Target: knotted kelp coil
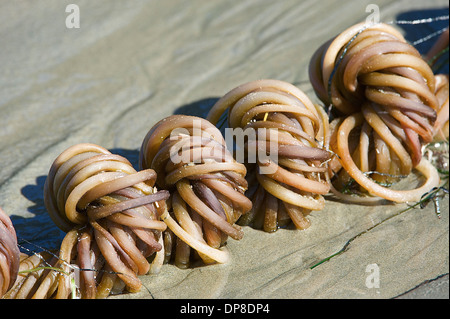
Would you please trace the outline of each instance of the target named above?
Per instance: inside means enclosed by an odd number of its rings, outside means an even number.
[[[122,293],[126,288],[126,284],[112,268],[103,256],[93,235],[93,227],[76,227],[67,233],[58,252],[46,251],[29,255],[22,253],[20,263],[19,275],[15,284],[4,297],[10,299],[64,299],[68,298],[99,299],[105,298],[112,294]],[[125,269],[120,275],[136,279],[132,272]]]
[[[264,79],[243,84],[233,89],[216,102],[206,118],[216,125],[224,113],[228,111],[228,129],[246,132],[247,140],[236,143],[238,149],[245,149],[244,161],[248,168],[249,191],[247,196],[252,199],[253,207],[251,211],[241,217],[239,224],[244,225],[251,225],[256,228],[261,228],[268,232],[274,231],[292,221],[298,230],[309,227],[309,221],[305,216],[313,210],[321,210],[325,204],[323,195],[329,193],[329,185],[325,176],[330,153],[324,149],[322,144],[328,132],[328,118],[321,108],[315,106],[303,92],[291,84],[278,80]]]
[[[247,183],[245,179],[246,169],[244,165],[237,162],[229,151],[221,132],[213,125],[206,120],[198,117],[181,115],[173,115],[158,122],[147,134],[142,144],[140,155],[140,165],[142,169],[153,168],[157,173],[157,188],[171,190],[170,213],[165,212],[161,217],[171,231],[165,231],[166,257],[167,262],[174,256],[175,263],[179,268],[188,267],[193,259],[198,255],[204,263],[218,262],[225,263],[229,257],[229,251],[220,248],[226,243],[228,236],[236,240],[243,238],[243,231],[235,222],[244,213],[250,210],[251,202],[243,195],[247,188]]]
[[[435,94],[436,86],[435,76],[427,63],[416,49],[408,43],[394,27],[384,24],[357,24],[344,31],[335,38],[324,44],[313,56],[310,66],[310,76],[311,82],[318,96],[326,106],[330,106],[333,119],[329,144],[330,149],[336,153],[339,159],[329,165],[335,174],[333,182],[337,194],[348,199],[352,197],[342,194],[347,191],[353,192],[350,185],[358,186],[364,192],[397,202],[403,202],[419,200],[420,196],[439,184],[439,177],[435,168],[422,158],[422,146],[433,140],[434,126],[440,106]],[[426,180],[422,185],[410,190],[394,190],[390,185],[410,174],[414,167],[421,172]],[[357,200],[372,200],[368,197],[353,197]]]
[[[166,208],[165,200],[170,196],[167,191],[155,191],[156,174],[151,168],[137,172],[126,159],[94,144],[76,144],[60,154],[51,167],[44,188],[44,198],[46,207],[52,219],[58,227],[67,232],[60,249],[56,265],[64,275],[78,270],[82,279],[82,296],[93,297],[104,296],[115,282],[106,276],[110,273],[117,275],[129,291],[134,292],[140,290],[142,284],[137,276],[151,272],[157,272],[163,261],[162,231],[167,227],[159,218]],[[55,297],[67,298],[71,290],[68,276],[58,274],[58,290]],[[150,264],[149,258],[154,258]],[[100,284],[100,291],[96,291]]]
[[[12,223],[8,215],[0,208],[0,298],[11,289],[15,282],[19,271],[20,253],[17,243],[16,233]]]
[[[435,76],[436,84],[435,93],[438,100],[439,108],[434,126],[434,141],[438,142],[448,140],[449,134],[449,74],[438,74]],[[446,62],[448,64],[449,34],[449,29],[447,28],[440,36],[428,52],[425,57],[431,67],[439,69],[439,66]]]
[[[435,76],[436,82],[436,89],[435,94],[438,100],[439,104],[439,108],[434,126],[434,134],[433,140],[437,142],[442,141],[448,140],[449,136],[449,75],[439,74]]]

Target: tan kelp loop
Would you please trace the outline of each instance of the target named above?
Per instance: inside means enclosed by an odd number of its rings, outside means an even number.
[[[432,141],[436,131],[434,127],[441,104],[435,94],[438,81],[427,63],[416,49],[405,41],[403,37],[394,27],[384,24],[367,25],[362,23],[349,28],[322,46],[314,55],[310,64],[310,79],[318,97],[328,106],[332,107],[331,136],[329,142],[329,148],[338,155],[339,161],[335,158],[329,167],[335,173],[332,191],[342,198],[358,201],[372,201],[374,198],[345,195],[353,181],[371,195],[397,202],[403,202],[420,200],[421,195],[438,185],[439,177],[435,169],[422,156],[422,146]],[[397,191],[387,186],[410,174],[414,168],[425,176],[426,181],[415,189]]]
[[[228,236],[238,240],[242,238],[244,231],[234,223],[240,216],[250,210],[251,202],[243,195],[248,186],[245,179],[246,171],[245,166],[235,161],[232,155],[227,149],[224,138],[219,130],[206,120],[198,117],[181,115],[173,115],[158,122],[148,133],[143,141],[140,153],[140,167],[144,169],[153,168],[157,173],[157,186],[161,189],[171,190],[171,208],[170,213],[165,212],[161,217],[171,231],[165,231],[166,255],[166,262],[174,255],[175,263],[178,267],[188,267],[191,260],[191,247],[198,254],[205,263],[217,262],[224,263],[228,261],[229,255],[228,251],[221,248],[226,242]]]
[[[439,74],[435,76],[436,82],[436,91],[435,93],[438,100],[440,106],[437,115],[435,123],[433,129],[433,141],[437,142],[442,141],[448,141],[449,135],[449,75]]]
[[[439,106],[440,106],[437,112],[437,117],[434,126],[434,141],[436,142],[448,140],[449,134],[449,74],[437,74],[435,77],[435,94],[438,100]],[[449,35],[449,30],[448,27],[441,35],[426,55],[427,60],[432,67],[436,67],[436,64],[442,55],[446,56],[446,62],[448,65]]]
[[[16,233],[12,223],[8,215],[7,216],[0,206],[0,298],[5,295],[7,291],[11,289],[15,282],[19,271],[20,253],[17,243]]]
[[[137,172],[126,159],[94,144],[83,143],[72,146],[59,155],[51,167],[44,188],[44,200],[49,214],[58,227],[67,232],[60,249],[55,266],[62,270],[58,275],[58,287],[51,297],[67,298],[71,290],[67,275],[76,269],[80,270],[81,296],[85,298],[106,297],[116,282],[116,276],[123,282],[127,290],[134,292],[140,290],[142,284],[138,276],[153,272],[158,272],[161,267],[164,253],[162,241],[162,233],[166,228],[166,224],[159,220],[165,209],[169,193],[165,191],[156,192],[154,185],[157,175],[151,168]]]
[[[213,124],[217,124],[222,115],[227,111],[229,128],[235,130],[242,129],[243,132],[254,132],[254,136],[245,141],[246,156],[244,160],[249,170],[249,189],[248,196],[252,198],[253,206],[252,210],[240,218],[239,224],[244,225],[252,225],[256,228],[261,228],[268,232],[272,232],[292,221],[298,230],[309,227],[309,221],[305,216],[313,210],[321,210],[325,203],[323,195],[328,193],[329,187],[326,177],[328,161],[332,155],[321,146],[328,132],[328,117],[322,109],[314,105],[304,93],[292,84],[280,80],[264,79],[243,84],[235,88],[223,96],[213,107],[207,117]],[[255,152],[255,161],[251,160]]]

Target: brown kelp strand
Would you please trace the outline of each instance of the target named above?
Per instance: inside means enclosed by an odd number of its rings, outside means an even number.
[[[3,298],[8,299],[31,299],[40,295],[43,290],[54,292],[58,284],[54,285],[56,274],[48,271],[56,262],[57,256],[49,252],[45,252],[43,253],[37,253],[30,256],[24,253],[20,253],[20,263],[19,274],[13,287],[5,294]],[[54,280],[49,280],[48,278],[52,278]]]
[[[449,54],[449,28],[447,27],[441,34],[438,39],[433,45],[431,49],[429,50],[425,56],[426,61],[428,62],[431,67],[437,70],[441,65],[442,67],[441,61],[448,64]]]
[[[331,110],[332,118],[329,148],[339,156],[329,165],[335,175],[333,181],[333,192],[342,198],[358,201],[370,201],[375,198],[353,196],[342,193],[357,191],[397,202],[418,201],[421,195],[439,184],[439,177],[434,167],[426,160],[422,158],[422,146],[433,140],[435,123],[440,104],[436,95],[436,78],[428,64],[414,47],[407,43],[403,37],[394,27],[384,24],[367,25],[362,23],[351,27],[323,45],[313,56],[310,66],[310,78],[317,95]],[[426,181],[415,189],[401,190],[394,190],[389,186],[411,173],[414,168],[425,176]],[[351,189],[352,184],[358,186]]]
[[[439,103],[439,108],[437,112],[436,120],[433,129],[433,141],[436,142],[448,140],[449,136],[449,75],[439,74],[435,76],[436,82],[436,88],[435,93]]]
[[[251,202],[243,195],[247,187],[245,166],[237,162],[229,151],[221,132],[213,125],[206,120],[198,117],[181,115],[172,115],[158,122],[145,136],[140,152],[140,167],[144,169],[153,168],[157,173],[157,188],[170,190],[170,212],[165,212],[160,218],[169,226],[164,235],[166,250],[166,262],[173,260],[178,267],[185,268],[200,257],[203,263],[219,262],[224,264],[229,258],[229,252],[223,248],[229,236],[237,241],[243,237],[243,230],[235,223],[240,216],[250,210]]]
[[[321,210],[325,203],[323,195],[328,193],[330,188],[326,178],[328,161],[331,155],[323,146],[328,130],[328,117],[321,108],[313,104],[305,94],[292,84],[280,80],[264,79],[246,83],[234,88],[217,101],[210,111],[207,118],[215,125],[227,110],[229,128],[238,132],[242,131],[247,139],[236,142],[238,148],[246,150],[243,159],[248,169],[249,190],[246,195],[253,200],[253,208],[241,217],[239,224],[248,225],[270,232],[276,231],[280,227],[285,226],[292,221],[298,230],[309,227],[309,221],[306,217],[312,210]]]
[[[67,274],[79,269],[81,281],[81,296],[86,298],[105,297],[115,281],[105,274],[112,273],[122,281],[126,290],[133,292],[139,291],[142,285],[138,276],[153,272],[158,272],[162,264],[164,254],[162,233],[167,227],[159,218],[166,208],[165,200],[170,196],[167,191],[155,191],[156,174],[151,168],[137,172],[126,159],[94,144],[82,143],[68,148],[57,157],[50,169],[44,187],[44,199],[46,208],[55,224],[67,233],[61,245],[56,266],[62,270],[57,274],[59,285],[55,297],[66,298],[70,296],[70,285]]]
[[[438,100],[439,107],[434,127],[434,136],[433,141],[438,142],[448,140],[449,134],[449,74],[437,74],[435,77],[436,82],[435,87],[435,94]],[[434,67],[442,55],[446,56],[446,63],[448,64],[449,34],[449,29],[447,28],[440,36],[428,52],[426,58],[429,64]]]
[[[112,294],[122,293],[126,289],[125,283],[106,261],[101,252],[93,235],[93,229],[87,225],[82,227],[76,227],[69,231],[62,242],[60,252],[45,251],[28,255],[21,253],[19,276],[14,286],[8,292],[4,298],[17,299],[62,299],[71,298],[98,299],[105,298]],[[119,275],[134,278],[134,274],[125,270]]]
[[[8,290],[10,290],[14,284],[18,275],[20,259],[20,252],[17,243],[16,233],[12,223],[8,215],[7,216],[0,206],[0,298],[6,294]]]

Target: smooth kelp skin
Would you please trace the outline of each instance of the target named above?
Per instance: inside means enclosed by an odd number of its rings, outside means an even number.
[[[312,85],[317,95],[332,112],[331,132],[328,146],[337,156],[330,165],[334,192],[343,199],[365,202],[373,201],[370,197],[353,197],[343,194],[346,187],[353,182],[360,187],[357,191],[396,202],[418,201],[421,196],[439,184],[439,177],[436,170],[422,155],[422,147],[431,142],[436,134],[442,130],[434,127],[440,110],[445,110],[445,102],[435,94],[445,86],[445,79],[434,75],[432,69],[416,49],[392,26],[385,24],[370,24],[360,23],[349,28],[319,48],[311,60],[309,73]],[[414,168],[424,176],[426,181],[415,189],[403,190],[395,190],[387,186],[409,175]],[[445,115],[440,115],[441,122],[445,122]]]
[[[161,189],[169,190],[171,194],[169,205],[171,209],[162,216],[162,220],[167,224],[169,231],[165,232],[166,262],[172,259],[179,268],[187,268],[197,253],[203,263],[225,263],[229,261],[229,253],[224,246],[228,237],[239,240],[244,236],[243,230],[236,223],[240,216],[250,210],[252,205],[244,194],[247,188],[246,167],[235,160],[230,152],[220,131],[206,119],[193,116],[173,115],[161,120],[150,129],[143,141],[140,152],[140,169],[152,168],[158,173],[157,186]]]
[[[239,224],[249,225],[267,232],[272,232],[293,222],[297,229],[307,229],[310,224],[306,217],[312,210],[321,210],[326,203],[322,195],[329,193],[330,188],[326,177],[327,171],[327,163],[332,154],[323,147],[328,133],[328,117],[321,107],[313,104],[304,92],[288,82],[271,79],[263,79],[242,84],[225,94],[211,109],[207,118],[213,123],[218,123],[222,115],[227,111],[228,129],[249,133],[253,133],[253,137],[241,143],[241,148],[245,150],[243,160],[248,168],[249,190],[246,195],[253,200],[252,210],[240,218]]]

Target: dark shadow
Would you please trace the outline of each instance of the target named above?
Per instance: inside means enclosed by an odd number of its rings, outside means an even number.
[[[24,217],[12,214],[11,219],[16,230],[18,241],[22,251],[29,254],[29,250],[33,252],[39,252],[43,249],[53,250],[54,249],[59,249],[62,240],[65,234],[58,228],[52,220],[46,209],[43,198],[46,176],[40,176],[36,178],[36,183],[24,186],[21,190],[23,196],[33,203],[28,209],[28,212],[34,216],[30,217]]]
[[[111,153],[119,155],[127,159],[132,165],[135,170],[139,170],[139,154],[140,150],[138,149],[133,150],[129,149],[118,148],[108,149]]]
[[[195,102],[181,106],[176,109],[173,114],[184,115],[188,115],[195,116],[206,119],[209,112],[214,105],[220,98],[214,97],[208,97],[210,98],[205,98]],[[224,112],[219,121],[215,125],[221,132],[223,136],[225,136],[226,120],[227,112]]]
[[[397,26],[403,30],[405,38],[409,43],[413,44],[420,53],[424,55],[429,51],[439,37],[439,35],[431,37],[430,39],[426,40],[429,36],[442,31],[444,29],[449,27],[449,20],[447,19],[437,21],[433,21],[429,23],[409,24],[398,23]],[[396,18],[397,21],[412,21],[424,19],[430,19],[435,20],[436,17],[448,16],[449,12],[449,7],[442,8],[423,10],[414,10],[401,13]],[[434,71],[437,73],[443,73],[448,74],[449,70],[448,59],[448,51],[446,55],[447,62],[438,69]],[[421,41],[420,44],[416,42]]]
[[[208,113],[212,107],[218,100],[220,98],[215,98],[211,97],[209,98],[201,99],[201,100],[188,104],[181,106],[174,111],[174,114],[187,115],[195,116],[203,118],[207,117]]]

